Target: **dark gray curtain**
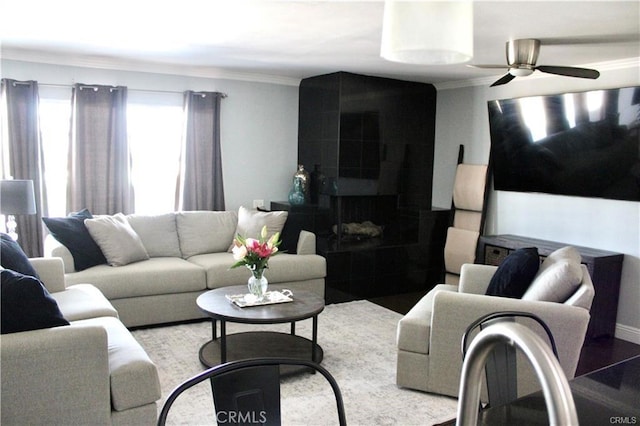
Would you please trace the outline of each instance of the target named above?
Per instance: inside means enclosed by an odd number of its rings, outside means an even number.
[[[184,105],[186,120],[185,138],[183,144],[180,179],[176,200],[176,210],[225,210],[224,198],[220,141],[220,111],[221,99],[226,95],[215,92],[197,92],[187,91],[184,95]]]
[[[134,213],[134,195],[130,177],[131,160],[127,137],[126,114],[127,88],[121,86],[117,87],[77,84],[73,86],[72,99],[72,126],[69,150],[69,176],[67,194],[67,211],[77,211],[87,207],[93,214]]]
[[[7,130],[3,133],[8,137],[4,143],[8,149],[4,152],[9,158],[2,158],[2,164],[9,168],[3,167],[3,178],[26,179],[33,180],[37,214],[33,215],[17,215],[16,219],[20,245],[29,257],[38,257],[43,256],[43,226],[41,221],[42,215],[47,215],[46,194],[44,183],[44,162],[40,131],[38,108],[39,102],[38,85],[36,81],[17,81],[9,79],[2,79],[2,98],[4,110],[2,127]]]

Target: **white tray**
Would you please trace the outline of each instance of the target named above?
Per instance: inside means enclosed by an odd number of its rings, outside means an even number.
[[[248,307],[268,305],[275,304],[292,302],[294,298],[279,291],[267,291],[262,300],[254,300],[252,295],[248,294],[226,295],[226,299],[240,307]]]

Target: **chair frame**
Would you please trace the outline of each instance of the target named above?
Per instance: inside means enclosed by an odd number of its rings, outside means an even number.
[[[215,392],[213,380],[215,378],[231,372],[236,372],[250,368],[270,368],[284,365],[306,367],[310,369],[313,373],[318,372],[322,374],[329,383],[334,393],[338,415],[338,419],[340,426],[346,426],[346,417],[342,395],[337,382],[327,369],[315,362],[301,359],[283,358],[277,358],[255,358],[228,362],[210,368],[190,378],[175,388],[170,394],[164,404],[160,413],[157,424],[159,426],[165,425],[171,407],[175,401],[183,392],[196,385],[208,379],[210,380],[215,399]]]

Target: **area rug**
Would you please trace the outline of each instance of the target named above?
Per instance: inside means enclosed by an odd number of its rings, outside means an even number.
[[[396,327],[401,315],[367,301],[355,301],[346,303],[328,305],[318,318],[318,342],[324,349],[323,366],[328,369],[337,380],[343,395],[348,425],[433,425],[456,417],[457,399],[398,388],[395,383],[396,350],[395,345]],[[158,366],[163,398],[159,403],[160,408],[169,393],[181,382],[203,370],[198,357],[198,349],[211,338],[211,324],[207,321],[195,323],[135,330],[133,334]],[[284,425],[337,425],[337,413],[332,391],[322,375],[302,373],[282,380],[282,416]],[[203,425],[215,423],[210,387],[206,381],[186,392],[174,404],[168,420],[169,424]],[[288,324],[263,326],[228,323],[228,333],[261,330],[289,332]],[[311,319],[297,323],[296,334],[311,338]]]

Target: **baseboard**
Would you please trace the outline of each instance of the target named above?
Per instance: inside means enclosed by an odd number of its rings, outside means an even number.
[[[633,327],[620,324],[616,324],[615,337],[620,339],[634,343],[640,345],[640,329]]]

